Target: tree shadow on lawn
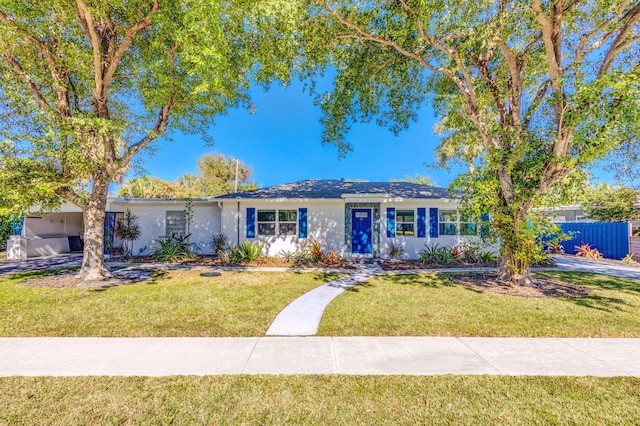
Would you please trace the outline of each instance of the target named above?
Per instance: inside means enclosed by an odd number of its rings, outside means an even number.
[[[640,296],[640,281],[632,280],[594,273],[578,272],[570,272],[555,271],[551,272],[537,272],[536,275],[557,279],[571,283],[574,283],[591,287],[595,289],[599,289],[613,291],[617,291],[637,296]]]
[[[430,288],[434,289],[446,287],[453,287],[457,285],[446,279],[446,273],[438,273],[434,274],[393,274],[378,276],[370,279],[348,289],[347,291],[358,292],[358,288],[375,287],[375,283],[371,282],[375,280],[382,280],[394,284],[407,286],[408,285],[425,288]]]

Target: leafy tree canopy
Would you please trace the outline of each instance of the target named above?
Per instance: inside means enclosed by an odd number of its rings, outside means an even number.
[[[605,184],[598,184],[586,190],[581,203],[583,211],[588,214],[591,218],[598,221],[613,222],[625,222],[640,219],[640,194],[632,188],[621,186],[616,186]]]
[[[232,107],[251,106],[249,95],[251,86],[257,83],[266,86],[274,79],[288,81],[296,53],[291,21],[296,19],[298,3],[285,0],[239,0],[217,1],[187,0],[52,0],[42,1],[0,0],[0,187],[11,188],[0,196],[3,209],[24,210],[38,201],[45,206],[63,198],[81,207],[85,214],[85,251],[81,275],[95,277],[109,274],[102,266],[102,223],[109,183],[120,179],[138,153],[171,128],[189,132],[204,131],[213,121],[213,117]]]
[[[456,180],[457,188],[466,194],[466,201],[478,212],[489,212],[502,240],[500,279],[513,284],[532,284],[528,265],[541,248],[527,226],[527,214],[537,198],[580,166],[592,163],[625,141],[638,139],[640,118],[639,3],[623,0],[596,2],[561,0],[472,1],[399,0],[395,1],[309,0],[310,16],[303,30],[307,74],[311,77],[323,72],[329,64],[337,69],[331,92],[317,94],[323,113],[323,142],[336,144],[343,152],[352,149],[346,138],[351,122],[376,122],[398,133],[416,120],[419,107],[430,100],[440,121],[437,131],[442,137],[440,159],[461,158],[472,166],[469,173]]]
[[[177,183],[164,181],[158,178],[145,176],[131,179],[124,182],[117,192],[117,196],[136,198],[197,198],[232,193],[237,190],[235,184],[237,170],[238,191],[244,191],[258,188],[250,180],[251,170],[246,164],[232,157],[217,153],[206,154],[199,159],[197,165],[199,174],[185,174],[178,178]]]

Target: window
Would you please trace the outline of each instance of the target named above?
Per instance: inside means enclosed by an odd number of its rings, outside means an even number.
[[[396,210],[396,236],[415,236],[414,230],[415,214],[414,210]]]
[[[182,211],[166,211],[166,236],[171,237],[182,238],[186,236],[186,221],[185,212],[181,210]]]
[[[439,210],[439,235],[457,235],[457,211],[453,210]]]
[[[297,235],[297,228],[298,214],[297,210],[257,210],[258,235],[263,236],[286,236]]]
[[[463,215],[460,215],[460,235],[477,235],[477,226],[472,220],[472,219],[467,217]]]
[[[258,230],[258,235],[271,236],[276,235],[276,210],[258,210],[257,214]]]
[[[472,220],[472,219],[460,214],[455,210],[439,210],[439,235],[461,235],[466,236],[473,235],[477,235],[477,225]]]

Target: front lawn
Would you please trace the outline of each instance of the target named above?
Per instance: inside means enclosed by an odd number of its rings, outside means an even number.
[[[450,282],[444,274],[421,274],[380,276],[354,287],[334,300],[327,309],[320,324],[319,335],[365,335],[402,336],[407,335],[460,336],[549,337],[640,337],[640,282],[593,274],[561,272],[546,272],[539,275],[587,286],[593,290],[589,296],[570,298],[525,298],[480,291]]]
[[[22,378],[0,378],[0,423],[16,425],[49,424],[54,425],[87,424],[322,424],[430,424],[577,424],[635,424],[640,417],[640,378],[548,377],[437,376],[427,377],[390,376],[212,376],[204,377],[124,378],[120,377]]]
[[[338,277],[336,274],[279,272],[224,272],[218,277],[202,277],[199,271],[171,271],[157,276],[150,281],[104,288],[41,288],[25,287],[20,284],[25,278],[40,275],[36,273],[0,278],[0,337],[31,336],[86,336],[107,337],[122,336],[131,337],[154,336],[252,336],[263,335],[273,319],[291,301],[312,289]]]

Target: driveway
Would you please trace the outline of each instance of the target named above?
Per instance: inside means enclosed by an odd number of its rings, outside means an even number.
[[[602,262],[597,262],[585,260],[580,258],[560,256],[553,256],[557,263],[558,269],[568,271],[575,271],[601,274],[630,279],[640,280],[640,268],[615,265]]]
[[[68,254],[34,258],[19,261],[9,260],[0,262],[0,276],[21,272],[67,268],[80,266],[83,257],[81,253],[72,253]]]

